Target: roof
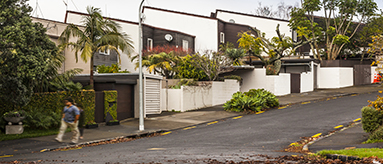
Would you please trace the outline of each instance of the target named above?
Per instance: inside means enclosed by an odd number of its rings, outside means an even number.
[[[182,32],[179,31],[166,29],[152,26],[151,25],[143,24],[143,26],[145,26],[156,29],[161,30],[172,32],[173,32],[185,35],[195,38],[197,36],[192,35]]]
[[[113,18],[108,17],[104,17],[102,18],[111,20],[125,23],[138,25],[138,22],[135,22],[124,20]],[[67,10],[66,13],[64,23],[67,23],[67,17],[68,13],[71,13],[81,15],[87,16],[88,15],[87,13],[83,13],[74,11]]]
[[[188,13],[176,11],[164,9],[147,6],[144,6],[143,8],[143,12],[146,9],[158,10],[159,11],[167,12],[179,14],[191,16],[203,18],[208,19],[216,20],[216,18],[214,18],[207,16],[200,15]]]
[[[217,9],[215,15],[216,18],[218,12],[225,12],[233,14],[242,15],[247,16],[260,18],[265,19],[275,20],[278,21],[288,22],[290,21],[282,19],[267,17],[263,16],[259,16],[251,14],[242,13],[238,12],[230,11],[225,10]]]
[[[94,76],[93,78],[95,82],[104,83],[113,82],[123,84],[137,84],[137,80],[139,77],[139,73],[103,73],[99,74],[94,74]],[[89,74],[81,74],[79,75],[75,75],[73,79],[73,81],[78,82],[89,82],[90,76],[89,78]],[[151,79],[162,80],[163,78],[162,76],[149,74],[142,74],[145,76],[142,78]]]

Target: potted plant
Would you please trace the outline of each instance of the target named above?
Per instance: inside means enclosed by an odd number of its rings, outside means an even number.
[[[111,120],[108,122],[106,122],[106,124],[107,126],[118,125],[120,124],[119,120],[113,119],[115,120]]]
[[[12,110],[14,111],[5,112],[3,116],[4,120],[5,120],[10,123],[7,124],[11,125],[12,123],[16,124],[17,123],[22,124],[21,122],[24,118],[25,120],[26,112],[22,110],[18,111],[16,110]]]
[[[85,128],[90,129],[99,127],[98,126],[98,124],[94,121],[89,121],[88,123],[87,121]]]

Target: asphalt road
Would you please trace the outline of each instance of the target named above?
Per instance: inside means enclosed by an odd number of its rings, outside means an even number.
[[[361,107],[368,105],[367,100],[375,100],[377,93],[371,94],[364,94],[356,96],[349,96],[325,101],[305,103],[281,109],[273,109],[260,114],[246,115],[237,119],[230,118],[216,122],[198,125],[185,130],[184,129],[172,131],[168,134],[161,136],[141,139],[123,143],[103,145],[65,151],[24,154],[8,158],[2,158],[0,160],[11,161],[15,160],[28,161],[35,161],[40,160],[46,163],[104,163],[108,162],[115,163],[147,163],[151,162],[172,163],[202,163],[210,159],[216,159],[219,161],[231,160],[236,161],[242,161],[248,159],[257,159],[262,160],[262,158],[254,155],[261,154],[273,156],[290,155],[296,153],[288,153],[280,151],[293,142],[300,140],[300,137],[309,137],[319,133],[326,134],[340,124],[346,124],[356,119],[361,117]]]

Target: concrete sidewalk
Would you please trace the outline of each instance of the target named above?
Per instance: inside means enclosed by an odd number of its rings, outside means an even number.
[[[144,123],[145,127],[145,131],[138,131],[138,119],[129,119],[121,121],[121,125],[109,126],[105,126],[104,124],[100,124],[98,128],[92,129],[85,129],[84,134],[84,139],[78,144],[85,144],[105,140],[109,140],[113,138],[142,135],[155,132],[178,129],[190,126],[241,115],[241,113],[228,112],[224,111],[222,106],[215,106],[182,113],[172,112],[164,112],[158,115],[150,115],[146,118]],[[63,143],[59,143],[53,140],[57,136],[48,136],[0,142],[0,156],[7,155],[14,155],[39,151],[43,151],[57,148],[71,146],[69,143],[71,134],[69,131],[64,137]],[[383,89],[380,84],[371,84],[373,85],[358,86],[336,89],[329,89],[317,90],[313,92],[293,94],[278,97],[281,105],[290,105],[310,101],[319,101],[330,97],[334,97],[377,92]]]

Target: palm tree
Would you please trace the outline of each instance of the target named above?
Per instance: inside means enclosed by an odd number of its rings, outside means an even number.
[[[60,46],[61,50],[68,47],[72,47],[75,51],[76,58],[76,62],[78,62],[78,53],[81,52],[80,56],[82,60],[86,62],[90,59],[90,84],[92,88],[94,84],[93,79],[94,61],[93,57],[96,52],[103,51],[112,50],[118,53],[119,58],[119,62],[121,62],[120,58],[120,54],[119,50],[129,55],[133,50],[133,42],[129,36],[123,32],[120,32],[121,26],[113,21],[102,17],[100,9],[89,6],[87,8],[88,15],[84,16],[82,22],[85,30],[82,30],[77,26],[73,24],[68,25],[61,35],[59,39],[62,43]],[[77,42],[68,42],[71,37],[77,38]]]
[[[228,48],[230,49],[226,49],[226,53],[225,51],[226,56],[232,60],[234,66],[238,66],[242,65],[242,63],[241,59],[246,56],[245,51],[244,49]]]

